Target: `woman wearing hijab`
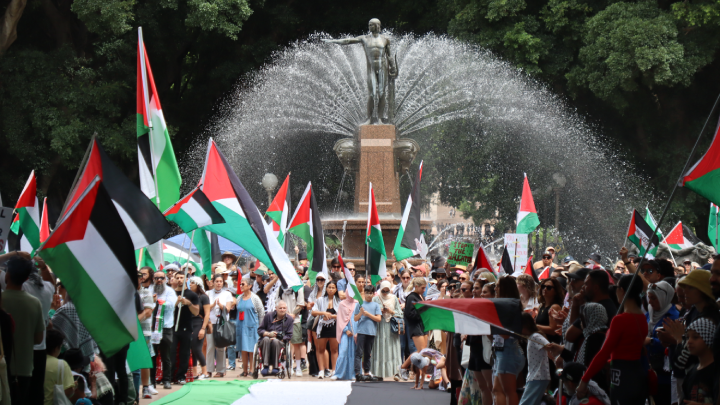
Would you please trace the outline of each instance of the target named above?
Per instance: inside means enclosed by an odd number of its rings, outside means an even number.
[[[670,319],[675,320],[679,317],[679,313],[677,309],[672,303],[675,292],[674,288],[668,283],[664,281],[659,282],[649,285],[647,290],[648,306],[648,310],[646,317],[648,324],[648,336],[645,340],[651,366],[657,374],[658,378],[658,392],[654,397],[656,405],[669,405],[671,402],[671,372],[664,370],[665,358],[665,348],[661,343],[657,335],[657,329],[663,326],[664,319]]]
[[[353,320],[353,316],[357,302],[349,293],[344,300],[340,301],[337,310],[337,327],[336,329],[338,345],[338,356],[334,374],[330,380],[352,380],[355,376],[354,364],[355,350],[355,338],[357,327],[357,322]]]
[[[373,298],[373,302],[375,302],[381,307],[382,313],[381,319],[378,325],[371,358],[371,372],[374,376],[383,377],[392,377],[396,371],[397,365],[403,362],[400,350],[400,335],[392,331],[390,320],[394,317],[403,317],[403,313],[399,301],[396,296],[392,294],[392,284],[388,281],[383,281],[380,285],[379,294]]]

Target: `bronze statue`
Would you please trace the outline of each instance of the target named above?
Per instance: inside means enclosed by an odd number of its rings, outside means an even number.
[[[381,24],[378,19],[374,18],[369,21],[370,34],[352,38],[333,40],[324,39],[323,42],[344,45],[360,43],[364,47],[367,63],[367,82],[369,94],[367,109],[367,119],[362,125],[371,124],[376,100],[377,102],[377,112],[378,120],[382,123],[388,119],[383,116],[388,97],[387,85],[390,80],[391,103],[393,101],[394,81],[398,73],[397,65],[391,54],[390,47],[390,39],[386,36],[380,34]],[[394,118],[394,106],[390,105],[390,118]]]

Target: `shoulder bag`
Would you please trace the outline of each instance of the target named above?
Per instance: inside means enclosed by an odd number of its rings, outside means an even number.
[[[223,348],[234,345],[236,342],[236,327],[235,323],[229,320],[226,320],[223,313],[227,310],[222,306],[220,316],[218,316],[212,332],[214,343],[217,348]]]

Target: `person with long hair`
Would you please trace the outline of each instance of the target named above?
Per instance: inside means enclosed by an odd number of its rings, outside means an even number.
[[[203,379],[207,378],[207,369],[205,355],[203,348],[205,337],[208,332],[210,309],[210,302],[208,297],[203,288],[204,281],[199,277],[195,276],[190,278],[190,288],[194,293],[198,295],[199,301],[199,311],[198,315],[192,318],[192,324],[193,330],[192,335],[191,346],[192,356],[195,363],[199,364],[201,368],[201,372],[198,379]]]
[[[540,292],[538,300],[540,306],[535,321],[537,327],[546,337],[548,341],[559,344],[562,342],[562,337],[556,330],[561,326],[554,318],[550,316],[550,311],[560,311],[564,303],[565,291],[557,278],[549,278],[540,282]]]
[[[536,284],[532,276],[525,274],[521,274],[516,278],[517,287],[520,294],[520,298],[523,305],[524,311],[531,313],[533,317],[537,315],[537,308],[539,304],[538,301],[536,288]]]
[[[246,377],[254,372],[254,349],[258,339],[258,335],[257,331],[260,321],[265,316],[264,306],[261,300],[256,294],[252,292],[252,281],[248,278],[242,278],[240,281],[240,288],[242,293],[237,299],[236,340],[236,350],[241,352],[243,372],[237,377]]]
[[[619,405],[631,405],[644,403],[647,399],[648,391],[647,371],[644,366],[641,358],[645,341],[648,334],[648,325],[641,306],[641,297],[643,285],[640,279],[631,282],[634,276],[628,274],[620,278],[616,290],[617,302],[623,302],[622,313],[613,317],[604,344],[590,364],[576,390],[578,399],[586,398],[588,394],[588,384],[591,378],[603,368],[609,359],[611,361],[610,368],[611,381],[610,394],[611,403]]]
[[[405,308],[403,313],[405,320],[405,332],[412,340],[416,348],[416,353],[427,347],[427,337],[425,333],[422,319],[415,306],[416,303],[423,301],[423,294],[427,286],[427,281],[422,277],[415,277],[407,288],[412,288],[412,292],[407,295]],[[408,357],[398,370],[394,377],[397,382],[401,378],[405,381],[409,380],[410,357]]]
[[[514,336],[506,335],[493,335],[493,346],[495,353],[495,362],[493,366],[493,391],[497,405],[518,405],[519,401],[517,393],[517,377],[524,367],[525,359],[522,350],[518,341]],[[504,276],[499,279],[496,289],[496,298],[506,298],[521,299],[518,284],[511,276]]]
[[[335,281],[330,281],[326,283],[324,295],[316,300],[312,310],[312,315],[319,318],[317,326],[313,332],[317,337],[315,341],[316,352],[319,369],[318,379],[328,378],[332,376],[334,372],[338,354],[338,345],[336,329],[336,308],[338,308],[340,301],[337,292],[337,287]],[[329,355],[326,349],[329,343],[330,349]]]

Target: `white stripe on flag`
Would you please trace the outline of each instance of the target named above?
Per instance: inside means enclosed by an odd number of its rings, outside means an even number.
[[[70,241],[66,244],[85,271],[115,311],[127,330],[137,339],[137,316],[134,305],[132,305],[134,295],[136,291],[125,270],[105,241],[89,221],[83,240]]]
[[[237,199],[238,198],[224,198],[226,199],[221,199],[214,201],[221,204],[227,208],[240,215],[244,218],[246,218],[246,216]]]
[[[490,325],[484,322],[480,321],[476,318],[462,313],[452,311],[455,327],[455,333],[470,335],[489,335],[491,331]]]
[[[113,203],[125,226],[133,242],[134,248],[135,250],[148,246],[149,244],[144,235],[140,230],[133,220],[120,204],[113,200]]]
[[[198,228],[213,224],[212,223],[212,219],[207,213],[194,198],[190,198],[187,203],[184,204],[181,209],[187,213],[196,223]]]
[[[277,400],[279,398],[287,399],[292,398],[292,405],[317,405],[318,401],[318,393],[322,393],[323,405],[345,405],[352,390],[352,382],[348,381],[320,382],[314,382],[310,384],[300,381],[292,381],[266,380],[265,382],[254,384],[248,388],[250,392],[231,404],[233,405],[266,405]]]

